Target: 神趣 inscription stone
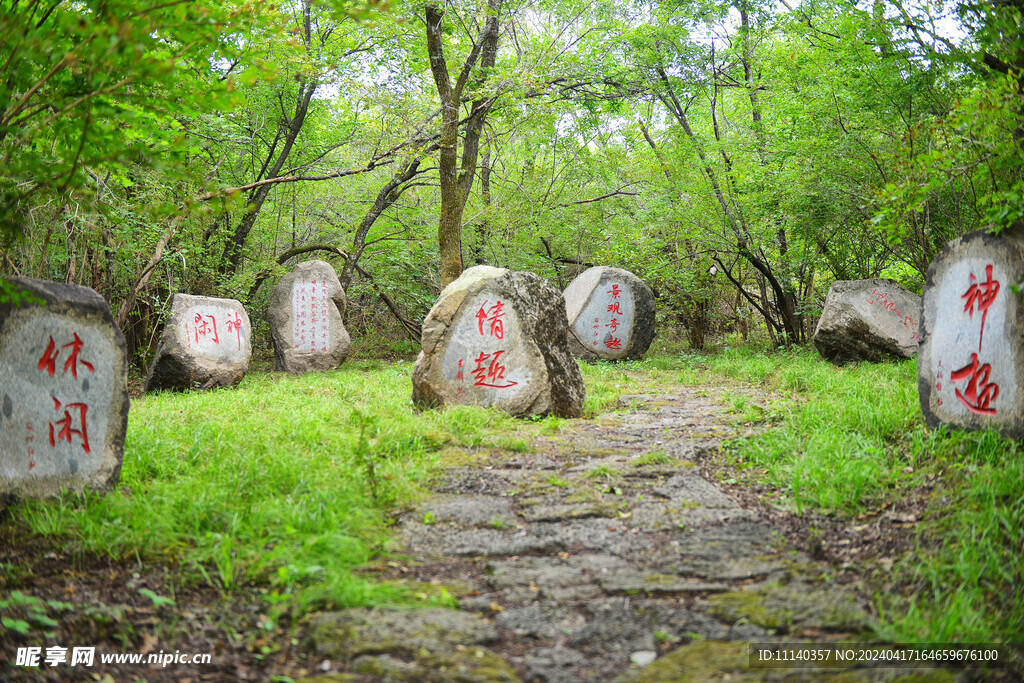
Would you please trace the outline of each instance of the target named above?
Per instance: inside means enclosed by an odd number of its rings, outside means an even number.
[[[252,350],[250,320],[242,304],[237,300],[175,294],[145,386],[145,391],[200,389],[237,385],[247,373]]]
[[[834,282],[830,289],[812,341],[822,357],[834,363],[863,360],[877,362],[889,357],[913,358],[918,350],[921,297],[890,279],[866,279]]]
[[[313,371],[325,371],[341,366],[350,350],[350,337],[342,322],[347,299],[332,265],[319,259],[300,263],[279,282],[272,295],[268,312],[274,348],[276,370],[295,374]]]
[[[0,495],[0,503],[10,495],[35,497],[55,495],[63,488],[100,488],[117,483],[121,467],[129,408],[127,388],[127,355],[124,337],[114,322],[108,305],[96,291],[83,287],[28,278],[4,278],[36,300],[18,305],[0,304]]]
[[[571,334],[570,345],[573,352],[586,360],[604,359],[608,360],[641,359],[655,337],[655,301],[652,291],[640,278],[625,270],[600,265],[584,271],[565,289],[564,294]]]
[[[1024,224],[1018,224],[996,236],[981,231],[970,233],[949,243],[930,265],[924,291],[920,353],[918,360],[918,384],[921,406],[928,425],[934,429],[944,424],[967,429],[996,428],[1013,438],[1024,438],[1024,403],[1021,388],[1024,381],[1024,320],[1021,297],[1012,291],[1014,284],[1024,281]]]
[[[420,407],[435,407],[454,404],[492,406],[516,416],[553,414],[564,417],[578,417],[582,411],[585,388],[579,367],[569,352],[565,304],[560,292],[544,279],[532,273],[478,266],[467,270],[444,290],[424,321],[421,352],[413,369],[413,402]]]

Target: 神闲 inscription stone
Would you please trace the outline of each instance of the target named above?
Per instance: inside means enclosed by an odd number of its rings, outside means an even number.
[[[1021,297],[1012,291],[1014,285],[1024,281],[1024,224],[1018,224],[996,236],[983,231],[970,233],[949,243],[929,266],[923,300],[920,354],[918,360],[918,384],[921,406],[928,425],[934,429],[944,424],[967,429],[994,427],[1014,438],[1024,438],[1024,403],[1021,388],[1024,381],[1024,320]]]
[[[297,374],[312,371],[325,371],[341,366],[350,350],[350,337],[343,324],[346,301],[345,295],[335,271],[329,263],[321,260],[301,262],[279,282],[272,295],[268,312],[274,348],[276,370]]]
[[[918,351],[921,296],[888,279],[865,279],[834,282],[829,290],[823,311],[814,333],[813,342],[822,357],[834,363],[863,360],[877,362],[889,357],[912,358]]]
[[[9,495],[35,497],[55,495],[63,488],[104,487],[117,482],[122,462],[129,407],[127,388],[127,355],[124,337],[113,321],[108,304],[94,290],[73,285],[12,276],[6,280],[33,297],[34,301],[0,305],[0,506]]]
[[[564,301],[560,292],[544,279],[532,273],[478,266],[466,271],[443,291],[423,324],[422,349],[413,370],[413,401],[420,407],[434,407],[454,404],[492,406],[516,416],[551,414],[566,417],[578,417],[582,411],[585,389],[581,372],[568,347],[568,333]]]
[[[572,336],[570,343],[572,352],[586,360],[641,359],[655,337],[655,301],[652,291],[640,278],[625,270],[610,267],[600,266],[588,269],[578,276],[564,291],[568,319]]]
[[[247,373],[252,350],[250,320],[242,304],[236,300],[177,294],[172,299],[171,308],[145,386],[145,391],[200,389],[237,385]]]

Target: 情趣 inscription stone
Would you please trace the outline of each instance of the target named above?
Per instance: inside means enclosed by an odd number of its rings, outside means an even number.
[[[203,389],[238,385],[247,372],[252,352],[250,320],[242,304],[238,300],[175,294],[145,386],[145,391]]]
[[[1016,439],[1024,438],[1024,406],[1020,389],[1024,380],[1024,322],[1021,297],[1012,291],[1014,285],[1024,280],[1024,224],[1019,223],[995,236],[983,231],[970,233],[949,243],[929,266],[924,292],[918,376],[919,398],[927,424],[932,428],[947,425],[967,429],[995,428]]]
[[[268,311],[273,343],[276,370],[296,374],[314,371],[327,371],[340,366],[347,356],[351,345],[350,337],[342,322],[346,306],[346,297],[336,273],[330,264],[320,259],[298,263],[279,283],[272,294]]]
[[[563,291],[571,334],[570,345],[573,353],[586,360],[602,360],[641,359],[655,337],[655,302],[653,292],[639,277],[625,270],[599,265],[584,271]]]
[[[918,351],[921,297],[891,280],[890,279],[839,280],[833,283],[828,293],[823,311],[814,333],[813,343],[822,357],[834,363],[857,361],[879,362],[887,358],[913,358]]]
[[[8,496],[41,497],[58,494],[62,488],[102,488],[116,483],[120,474],[129,409],[127,386],[127,355],[124,337],[114,322],[107,302],[91,288],[26,278],[11,277],[6,280],[35,299],[16,307],[11,304],[0,304],[0,493],[0,508]]]
[[[413,370],[413,401],[417,406],[473,405],[492,406],[515,416],[551,414],[564,417],[578,417],[582,412],[585,390],[582,374],[568,347],[568,331],[564,300],[560,292],[543,278],[528,272],[516,272],[485,266],[478,266],[467,270],[443,291],[424,321],[420,353]]]

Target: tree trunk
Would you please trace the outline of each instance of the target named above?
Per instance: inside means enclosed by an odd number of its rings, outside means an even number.
[[[427,44],[432,73],[440,100],[442,118],[439,145],[439,177],[441,196],[438,237],[441,264],[440,273],[443,287],[458,278],[463,268],[461,240],[461,225],[463,212],[474,178],[479,148],[479,140],[485,117],[493,104],[493,98],[474,101],[466,126],[461,168],[457,168],[458,154],[459,110],[464,89],[479,60],[482,71],[494,66],[498,40],[498,13],[502,0],[488,0],[488,14],[472,51],[466,59],[456,82],[452,84],[443,48],[442,27],[443,10],[435,4],[427,5],[425,9]]]

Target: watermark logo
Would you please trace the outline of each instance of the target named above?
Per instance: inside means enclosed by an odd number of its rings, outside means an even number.
[[[92,667],[96,659],[96,647],[73,647],[51,646],[44,649],[40,647],[19,647],[17,651],[15,665],[32,668],[65,666],[74,667]],[[100,653],[100,664],[130,664],[166,667],[172,664],[211,664],[213,655],[206,653],[183,653],[177,650],[173,653],[160,650],[159,653]]]

